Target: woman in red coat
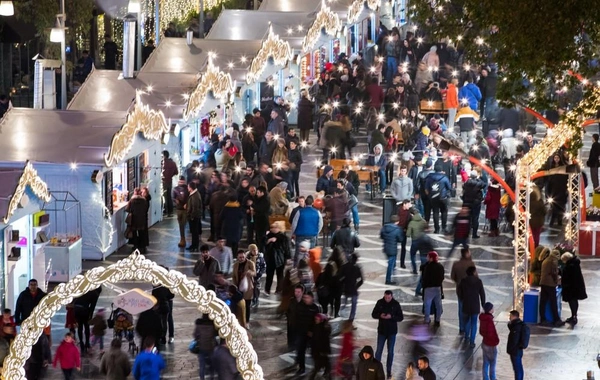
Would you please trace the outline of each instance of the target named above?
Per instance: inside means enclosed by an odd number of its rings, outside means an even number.
[[[499,235],[498,222],[500,212],[500,208],[501,190],[499,184],[494,178],[491,185],[488,188],[488,190],[484,202],[486,205],[486,217],[490,222],[490,231],[488,236],[493,237]]]

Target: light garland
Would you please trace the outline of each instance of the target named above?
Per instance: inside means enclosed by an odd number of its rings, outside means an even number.
[[[272,26],[269,26],[269,32],[267,38],[262,42],[261,47],[256,55],[251,62],[250,69],[246,77],[246,81],[249,85],[259,80],[260,76],[264,71],[268,63],[269,58],[272,58],[275,65],[280,66],[284,66],[292,57],[292,51],[289,43],[280,39],[279,36],[274,33]]]
[[[8,224],[9,220],[14,214],[17,209],[22,197],[25,193],[27,186],[30,186],[36,196],[46,202],[50,202],[51,198],[47,184],[39,177],[31,162],[27,161],[17,186],[13,194],[10,199],[6,215],[3,219],[4,224]]]
[[[224,302],[217,298],[213,291],[208,291],[197,283],[196,279],[189,279],[180,272],[173,270],[169,271],[135,251],[130,256],[107,267],[96,267],[72,279],[67,283],[61,283],[40,301],[31,314],[21,325],[21,331],[12,343],[2,369],[2,379],[25,380],[24,364],[31,354],[31,348],[36,342],[46,326],[50,324],[51,319],[60,308],[72,302],[73,298],[78,297],[106,283],[114,283],[133,280],[162,285],[188,302],[196,305],[201,313],[209,315],[221,337],[225,338],[231,354],[236,358],[237,367],[244,380],[256,380],[263,379],[262,369],[258,363],[257,355],[248,339],[247,331],[240,326],[235,316]]]
[[[154,0],[156,1],[160,1],[159,15],[161,32],[167,28],[168,24],[176,19],[183,20],[193,11],[199,13],[199,0]],[[208,10],[220,5],[225,1],[223,0],[204,0],[204,9]]]
[[[336,13],[331,11],[329,7],[328,7],[323,0],[321,8],[303,40],[302,45],[302,51],[305,52],[309,51],[317,42],[320,36],[322,29],[324,29],[327,34],[334,36],[342,27],[341,21]]]
[[[354,24],[358,19],[364,8],[365,4],[365,0],[354,0],[352,4],[349,7],[347,18],[347,24]],[[366,3],[368,8],[374,11],[378,9],[381,3],[381,0],[367,0]]]
[[[144,137],[149,140],[159,140],[163,135],[170,133],[170,127],[162,111],[156,111],[141,102],[141,92],[136,90],[136,98],[133,111],[128,115],[125,123],[118,132],[114,135],[108,152],[104,158],[106,166],[110,168],[121,161],[127,154],[133,146],[137,133],[142,132]]]
[[[214,97],[218,99],[227,99],[228,94],[234,91],[233,81],[230,74],[220,71],[218,67],[214,66],[210,57],[209,57],[207,70],[201,77],[196,87],[190,95],[188,101],[186,108],[183,113],[183,116],[186,121],[198,112],[200,112],[210,91],[212,92]]]

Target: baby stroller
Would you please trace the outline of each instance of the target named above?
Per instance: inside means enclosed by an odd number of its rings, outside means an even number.
[[[113,328],[113,337],[120,339],[126,338],[128,345],[128,351],[135,356],[139,351],[139,347],[135,344],[134,333],[133,315],[120,308],[113,309],[113,304],[111,304],[111,313],[108,322],[109,328]]]

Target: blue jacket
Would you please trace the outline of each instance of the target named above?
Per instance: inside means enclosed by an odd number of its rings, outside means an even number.
[[[473,110],[478,110],[478,103],[482,98],[480,90],[474,83],[469,83],[464,86],[460,89],[458,96],[461,103],[464,98],[468,99],[469,107]]]
[[[303,208],[300,208],[296,214],[292,223],[292,231],[294,235],[299,236],[318,236],[319,232],[322,227],[323,221],[320,212],[311,206],[307,206]]]
[[[398,251],[397,244],[403,241],[404,236],[404,232],[397,224],[393,223],[388,223],[383,226],[380,232],[380,238],[384,240],[383,251],[387,256],[396,256]]]
[[[135,360],[133,368],[133,376],[135,380],[160,380],[161,372],[165,367],[165,363],[162,357],[158,354],[150,352],[143,351],[138,354]]]
[[[439,182],[441,187],[440,192],[440,198],[445,199],[449,198],[452,187],[448,178],[444,173],[439,172],[435,172],[429,174],[426,179],[425,184],[425,188],[428,193],[430,199],[433,192],[432,186],[437,182]]]
[[[322,176],[318,178],[316,186],[316,192],[324,191],[326,195],[331,195],[333,192],[335,188],[335,182],[333,178],[333,175],[331,178],[327,178],[324,174]]]

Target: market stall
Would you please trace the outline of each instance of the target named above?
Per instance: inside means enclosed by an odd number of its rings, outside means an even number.
[[[20,168],[0,166],[0,232],[0,253],[3,257],[0,261],[0,290],[2,307],[13,308],[20,292],[27,287],[29,279],[34,278],[38,279],[40,288],[46,290],[47,269],[45,263],[45,247],[48,243],[46,231],[51,222],[45,214],[40,211],[44,201],[48,199],[48,192],[46,184],[38,177],[33,165],[28,163]]]
[[[8,111],[0,123],[3,135],[0,141],[0,165],[15,168],[22,167],[24,162],[30,160],[35,164],[39,175],[57,199],[61,199],[57,194],[69,192],[74,200],[82,204],[80,218],[77,213],[66,216],[56,214],[46,233],[50,243],[46,248],[58,247],[78,250],[77,244],[80,240],[81,259],[102,260],[126,243],[123,234],[124,209],[130,188],[141,183],[157,184],[160,190],[161,160],[161,142],[135,135],[130,144],[119,141],[124,153],[118,161],[107,165],[105,155],[115,158],[114,138],[127,120],[127,112],[67,111],[39,110],[14,108]],[[140,163],[140,156],[144,174],[136,170],[128,172],[127,161],[133,159]],[[56,208],[49,203],[42,208],[52,217]],[[160,195],[152,203],[153,210],[160,210]],[[150,222],[159,220],[162,212],[152,212]],[[19,149],[15,149],[17,140]]]

